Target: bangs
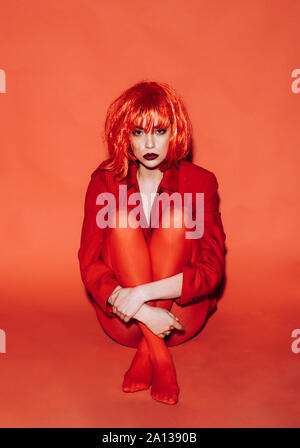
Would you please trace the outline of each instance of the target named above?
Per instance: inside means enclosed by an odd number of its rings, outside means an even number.
[[[171,111],[167,104],[162,104],[158,105],[154,104],[135,104],[132,108],[125,123],[130,131],[134,131],[138,127],[143,127],[146,133],[148,133],[154,128],[168,128],[171,123],[170,117]],[[157,117],[157,123],[155,120]]]

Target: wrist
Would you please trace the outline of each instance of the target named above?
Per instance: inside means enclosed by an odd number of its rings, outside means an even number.
[[[145,323],[145,321],[147,310],[147,305],[143,304],[135,314],[133,317],[135,319],[143,323]]]
[[[133,317],[133,318],[146,325],[148,325],[151,320],[153,320],[153,314],[156,310],[156,308],[148,305],[146,304],[145,304],[141,306],[141,307]]]
[[[139,300],[142,306],[146,301],[150,300],[149,298],[147,284],[144,284],[136,286],[136,290]]]

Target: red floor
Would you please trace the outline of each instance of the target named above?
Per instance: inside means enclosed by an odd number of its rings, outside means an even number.
[[[268,300],[257,300],[249,288],[239,309],[228,291],[219,304],[219,308],[198,336],[184,345],[171,348],[176,367],[181,391],[178,404],[172,407],[152,400],[148,390],[126,395],[121,389],[122,376],[127,369],[135,350],[117,344],[102,332],[94,312],[78,283],[77,296],[64,297],[66,303],[72,304],[69,309],[59,307],[57,294],[50,310],[48,300],[43,306],[42,295],[37,291],[33,294],[31,306],[17,305],[13,297],[3,300],[1,326],[5,330],[7,339],[6,353],[0,354],[1,370],[0,394],[1,398],[0,427],[206,427],[300,427],[300,383],[299,378],[300,354],[294,354],[291,349],[291,331],[300,326],[299,319],[290,299],[288,308],[275,300],[271,307]]]

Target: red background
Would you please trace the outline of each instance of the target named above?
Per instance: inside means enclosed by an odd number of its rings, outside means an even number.
[[[0,2],[0,68],[6,72],[6,93],[0,93],[1,147],[1,307],[0,328],[6,332],[6,353],[0,353],[0,426],[111,427],[276,427],[299,426],[300,354],[291,352],[292,330],[300,327],[299,296],[299,144],[300,93],[292,92],[292,71],[300,67],[299,21],[300,5],[299,1],[181,1],[63,0],[59,2],[10,0]],[[122,91],[143,79],[169,82],[182,96],[190,114],[194,130],[194,162],[214,172],[219,182],[220,204],[228,251],[226,286],[218,309],[200,334],[188,343],[170,349],[176,365],[181,392],[178,405],[172,407],[152,400],[148,391],[126,394],[121,391],[122,378],[134,354],[134,350],[117,344],[103,333],[81,282],[77,257],[83,213],[84,196],[91,173],[108,154],[101,140],[106,108]]]

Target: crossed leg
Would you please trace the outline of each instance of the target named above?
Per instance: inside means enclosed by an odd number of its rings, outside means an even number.
[[[106,243],[108,250],[107,261],[111,266],[122,287],[131,287],[172,276],[181,272],[183,263],[191,256],[187,251],[188,245],[184,237],[184,226],[177,228],[176,222],[181,219],[181,214],[173,209],[170,214],[170,228],[154,228],[152,237],[148,246],[141,228],[135,229],[129,221],[126,228],[108,228]],[[149,388],[152,381],[151,396],[155,399],[170,404],[175,404],[178,398],[179,390],[176,378],[176,372],[170,352],[167,345],[174,345],[184,341],[193,335],[189,328],[190,323],[181,317],[172,309],[173,313],[180,318],[180,322],[186,327],[185,334],[172,334],[167,339],[171,342],[172,336],[177,336],[177,341],[169,344],[154,334],[143,324],[132,319],[129,325],[116,318],[110,320],[115,322],[110,329],[107,325],[105,331],[117,341],[124,341],[128,337],[126,345],[137,346],[138,348],[130,367],[125,374],[122,389],[126,392],[132,392]],[[174,303],[174,299],[147,302],[148,305],[157,306],[170,310]],[[195,313],[191,312],[190,319],[193,315],[195,321]],[[195,323],[190,327],[195,331]],[[200,327],[196,325],[196,333]]]

